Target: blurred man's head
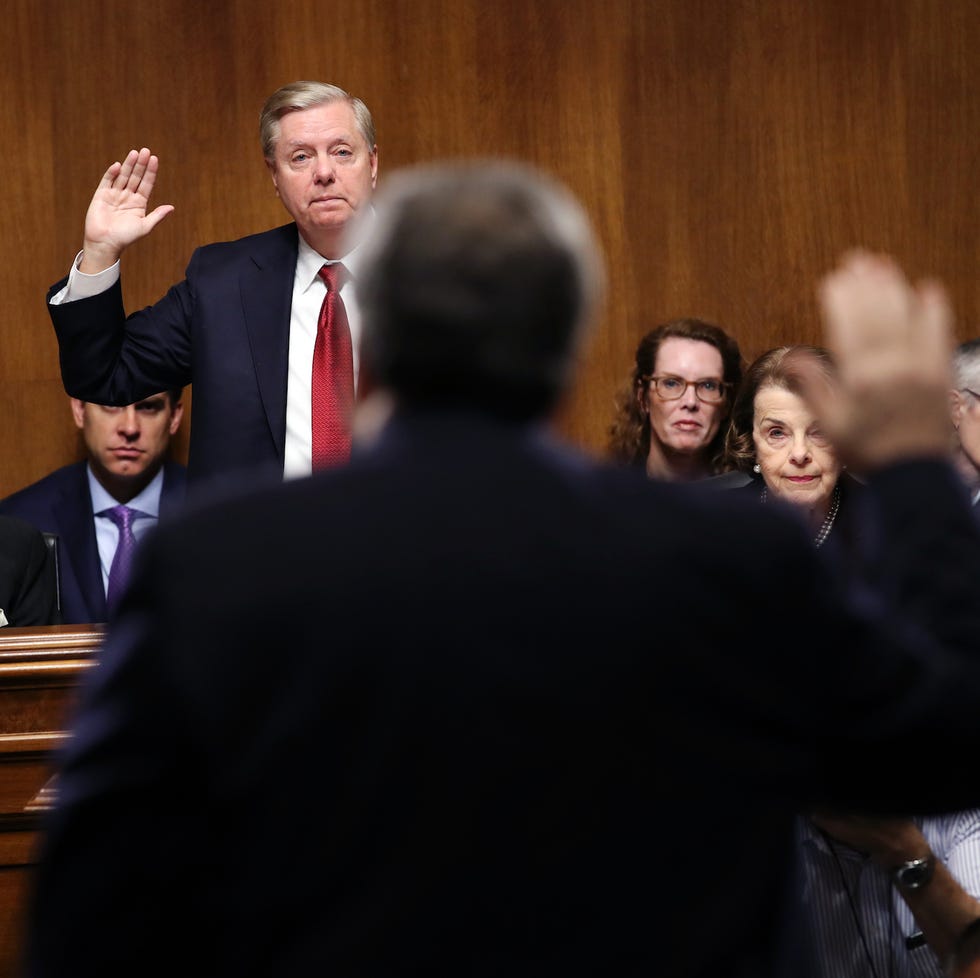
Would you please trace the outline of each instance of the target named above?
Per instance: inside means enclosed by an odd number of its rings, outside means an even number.
[[[71,408],[76,425],[82,433],[91,469],[102,486],[120,503],[128,502],[147,486],[160,469],[165,459],[171,438],[178,430],[183,414],[182,393],[179,389],[159,393],[124,407],[111,407],[71,398]]]
[[[507,420],[526,421],[548,414],[569,384],[579,342],[600,298],[602,275],[600,253],[584,210],[564,187],[526,166],[501,162],[472,162],[403,170],[390,179],[377,200],[378,221],[367,244],[357,286],[363,324],[361,362],[372,383],[408,407],[475,409]]]

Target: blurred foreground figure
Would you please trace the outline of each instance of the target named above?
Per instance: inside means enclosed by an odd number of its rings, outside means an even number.
[[[959,807],[980,802],[970,769],[980,731],[980,540],[948,457],[949,323],[941,295],[914,292],[888,261],[857,255],[824,284],[830,346],[839,346],[844,386],[831,423],[842,452],[867,472],[880,523],[880,590],[852,602],[840,593],[796,517],[746,499],[649,480],[639,471],[597,465],[553,442],[544,424],[565,392],[599,292],[599,254],[581,207],[560,187],[525,167],[496,163],[404,171],[386,185],[360,279],[364,368],[372,377],[371,442],[359,444],[348,466],[185,515],[143,547],[60,763],[58,806],[49,819],[31,912],[28,975],[386,976],[805,975],[793,933],[792,814],[819,803],[857,810]],[[733,624],[759,620],[786,641],[734,646]]]

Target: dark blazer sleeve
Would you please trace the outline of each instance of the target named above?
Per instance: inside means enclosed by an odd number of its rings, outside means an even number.
[[[163,390],[185,386],[191,382],[191,321],[193,302],[191,290],[186,280],[172,287],[163,299],[127,318],[124,311],[120,280],[100,294],[52,306],[50,298],[66,284],[63,279],[49,290],[47,307],[57,334],[63,383],[68,394],[86,401],[122,405],[129,404]]]
[[[0,517],[0,600],[8,625],[18,627],[59,624],[54,559],[48,548],[40,531],[23,521],[10,517]]]
[[[183,279],[155,304],[125,316],[120,282],[101,294],[47,307],[57,334],[63,384],[70,395],[98,403],[124,405],[163,390],[192,384],[195,389],[189,463],[193,481],[235,480],[243,476],[281,480],[284,455],[289,324],[299,240],[294,223],[244,238],[201,246],[191,257]]]

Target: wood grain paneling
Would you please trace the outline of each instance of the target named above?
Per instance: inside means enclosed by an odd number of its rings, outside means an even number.
[[[814,283],[841,251],[857,242],[894,252],[913,274],[938,274],[953,292],[960,338],[980,332],[980,226],[975,179],[980,161],[980,67],[972,54],[980,45],[980,14],[973,0],[826,0],[803,4],[753,0],[499,0],[367,0],[358,4],[300,0],[272,5],[254,0],[129,0],[8,0],[1,39],[6,192],[0,196],[0,288],[5,299],[0,327],[0,403],[8,432],[1,495],[77,457],[78,445],[59,382],[56,347],[44,306],[45,289],[65,272],[79,244],[84,210],[101,172],[130,148],[147,145],[162,158],[157,197],[177,211],[125,257],[124,293],[130,308],[150,302],[180,277],[194,246],[257,231],[286,220],[261,161],[255,130],[262,99],[278,85],[301,77],[331,80],[366,99],[379,124],[381,175],[403,165],[456,156],[515,156],[557,174],[580,196],[599,230],[609,268],[609,298],[560,426],[585,449],[602,450],[615,388],[626,375],[638,336],[657,322],[678,315],[700,315],[731,329],[749,357],[776,343],[819,340]],[[186,458],[187,422],[175,452]]]
[[[37,852],[42,815],[55,799],[54,753],[63,745],[83,676],[94,664],[102,642],[102,628],[95,626],[55,626],[47,628],[0,628],[0,975],[11,978],[21,974],[20,962],[26,901]]]

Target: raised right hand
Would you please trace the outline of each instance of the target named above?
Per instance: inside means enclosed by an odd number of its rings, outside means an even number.
[[[156,225],[174,210],[173,205],[163,203],[147,214],[147,208],[156,178],[159,161],[146,147],[138,150],[131,150],[123,162],[114,162],[104,174],[89,205],[85,220],[83,255],[79,268],[82,272],[93,274],[111,266],[129,245],[151,232]]]
[[[856,250],[845,255],[838,267],[822,279],[819,290],[826,344],[836,356],[842,384],[833,394],[813,390],[816,408],[842,459],[861,472],[905,459],[917,457],[949,457],[951,428],[947,393],[952,386],[951,369],[953,318],[946,292],[938,282],[910,283],[890,256]]]

